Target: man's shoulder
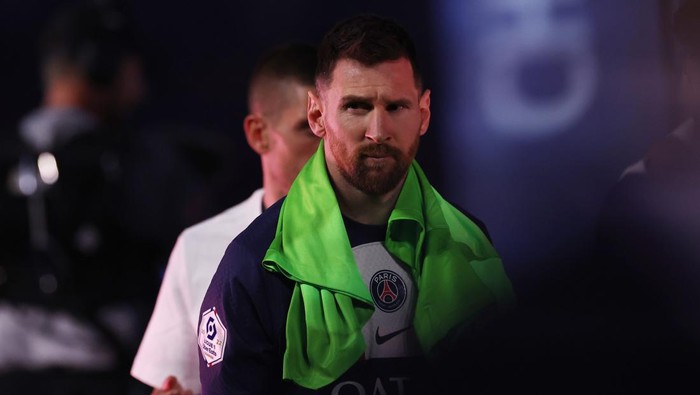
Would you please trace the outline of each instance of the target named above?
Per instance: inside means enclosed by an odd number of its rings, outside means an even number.
[[[490,242],[493,242],[487,228],[486,224],[479,218],[461,206],[449,200],[444,200],[455,212],[459,213],[464,216],[476,225],[479,229],[486,237]]]
[[[220,270],[231,271],[238,273],[245,272],[249,272],[252,268],[254,272],[261,272],[262,267],[261,263],[267,251],[275,236],[282,203],[284,199],[282,199],[271,206],[260,215],[244,230],[231,242],[226,251],[220,265]],[[242,263],[241,260],[251,260],[256,264],[252,267]]]
[[[193,241],[207,240],[213,237],[228,237],[228,243],[244,230],[255,218],[261,214],[262,208],[262,199],[263,193],[262,189],[257,189],[252,195],[242,202],[216,215],[189,227],[182,232],[181,237],[186,243]]]
[[[217,306],[223,312],[222,319],[227,320],[226,316],[230,308],[234,310],[247,303],[260,310],[268,298],[275,299],[283,295],[283,299],[288,299],[289,287],[285,279],[275,273],[266,271],[262,265],[263,260],[268,248],[275,236],[281,203],[280,201],[266,210],[229,244],[211,281],[200,310]],[[282,304],[278,303],[271,307],[275,312]]]

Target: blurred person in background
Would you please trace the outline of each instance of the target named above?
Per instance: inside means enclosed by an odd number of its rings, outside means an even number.
[[[22,120],[19,129],[22,150],[17,165],[8,176],[7,185],[11,193],[24,199],[27,214],[22,224],[17,224],[18,232],[26,231],[22,241],[3,251],[4,280],[1,285],[3,300],[0,304],[0,334],[5,340],[0,351],[0,372],[6,373],[0,379],[6,389],[20,388],[22,393],[62,393],[91,392],[94,384],[107,379],[111,384],[100,393],[124,393],[129,361],[135,350],[145,319],[138,310],[151,296],[157,276],[144,252],[148,248],[125,232],[129,216],[123,209],[125,166],[127,147],[126,120],[144,96],[144,85],[139,54],[132,26],[122,10],[109,2],[74,2],[66,5],[51,19],[42,37],[40,52],[43,99],[41,106]],[[45,372],[44,380],[12,380],[30,372]],[[58,381],[48,380],[56,370],[69,373]],[[74,382],[64,378],[75,376]]]
[[[637,355],[626,368],[634,367],[636,374],[652,370],[654,383],[666,389],[688,383],[700,367],[700,310],[696,307],[700,297],[700,147],[699,119],[700,115],[700,3],[691,0],[683,2],[675,13],[673,19],[674,36],[680,47],[682,79],[681,93],[686,116],[679,126],[664,138],[652,145],[645,157],[625,170],[620,180],[611,193],[603,209],[599,226],[600,248],[605,266],[605,276],[610,292],[605,303],[625,340],[620,343],[623,350]]]
[[[243,127],[249,145],[260,157],[263,177],[262,188],[255,191],[248,199],[210,219],[186,229],[180,236],[172,252],[154,311],[131,370],[134,377],[155,388],[152,394],[200,393],[198,362],[200,357],[196,344],[196,332],[199,308],[211,279],[230,241],[248,226],[262,211],[286,195],[295,177],[318,146],[319,140],[311,131],[306,117],[307,93],[314,90],[314,75],[316,63],[316,52],[313,47],[304,45],[285,45],[270,51],[260,59],[251,77],[248,95],[249,114],[244,118]]]

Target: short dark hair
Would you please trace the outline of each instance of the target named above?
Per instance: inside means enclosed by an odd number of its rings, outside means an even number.
[[[134,32],[124,12],[106,2],[98,3],[94,1],[82,1],[74,3],[70,3],[53,16],[44,31],[40,44],[40,59],[43,73],[46,74],[51,67],[69,67],[79,72],[91,85],[102,87],[111,85],[115,80],[124,59],[129,56],[137,56],[138,51]]]
[[[332,73],[338,61],[342,59],[351,59],[357,61],[366,66],[372,66],[383,62],[406,58],[412,65],[416,86],[420,88],[422,84],[421,76],[414,44],[408,33],[403,27],[393,20],[370,14],[363,14],[346,19],[336,24],[324,37],[320,45],[316,73],[316,82],[325,84],[331,81]]]
[[[679,43],[694,52],[697,52],[700,48],[700,3],[696,0],[687,0],[674,12],[673,25],[674,34]]]
[[[293,43],[276,47],[266,53],[260,58],[255,67],[250,80],[248,91],[248,102],[249,108],[253,108],[253,102],[256,91],[263,85],[270,81],[292,80],[304,85],[314,86],[314,72],[316,68],[317,54],[316,48],[310,45],[304,44]]]

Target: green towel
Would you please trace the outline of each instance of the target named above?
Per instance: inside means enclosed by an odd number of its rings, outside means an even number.
[[[289,379],[306,388],[317,389],[333,382],[361,358],[365,349],[362,328],[374,311],[373,301],[356,265],[336,197],[328,176],[322,142],[318,150],[301,171],[282,205],[275,237],[265,256],[263,264],[267,270],[280,273],[296,283],[291,298],[286,325],[286,348],[283,361],[283,379]],[[408,174],[389,220],[385,242],[387,250],[409,267],[418,293],[413,324],[422,349],[426,353],[453,328],[466,321],[485,307],[493,305],[510,306],[514,301],[514,294],[497,253],[479,227],[441,197],[430,184],[415,160],[409,169]]]

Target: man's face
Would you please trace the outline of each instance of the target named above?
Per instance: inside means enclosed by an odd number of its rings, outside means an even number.
[[[323,87],[319,97],[312,96],[313,103],[309,103],[309,115],[315,133],[325,139],[325,152],[331,176],[337,184],[339,176],[351,186],[369,195],[380,196],[393,190],[402,182],[418,148],[420,136],[426,132],[430,118],[429,101],[429,90],[422,94],[415,84],[412,66],[406,58],[385,62],[372,66],[365,66],[355,60],[341,59],[335,66],[330,84]],[[319,118],[314,123],[314,106],[318,107]]]
[[[316,150],[320,140],[311,132],[306,115],[308,92],[315,89],[311,86],[305,85],[295,82],[283,82],[285,99],[279,111],[272,117],[268,118],[269,130],[269,150],[265,155],[266,165],[269,169],[277,184],[288,190],[294,180],[304,165]]]

